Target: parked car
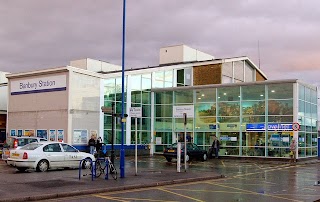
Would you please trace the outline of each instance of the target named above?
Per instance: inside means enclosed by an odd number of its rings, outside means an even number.
[[[19,149],[10,152],[10,156],[7,160],[7,164],[16,167],[20,171],[24,171],[27,169],[35,169],[36,171],[43,172],[47,171],[48,169],[65,168],[79,168],[80,161],[84,159],[82,166],[82,168],[90,168],[90,161],[94,161],[95,157],[91,154],[83,152],[81,152],[72,146],[68,144],[59,142],[35,142],[24,146]]]
[[[191,159],[199,159],[203,161],[206,161],[207,159],[207,151],[202,149],[195,144],[193,143],[188,142],[187,145],[187,152],[186,161],[188,161]],[[167,161],[170,162],[171,162],[173,158],[177,158],[177,143],[175,143],[169,146],[165,149],[163,154]],[[185,143],[181,142],[181,159],[184,159],[184,144]]]
[[[10,152],[16,149],[20,149],[21,147],[33,142],[37,142],[46,141],[48,140],[44,138],[35,137],[31,137],[25,136],[27,137],[7,137],[7,138],[3,146],[2,153],[2,159],[6,161],[9,156],[10,156]]]

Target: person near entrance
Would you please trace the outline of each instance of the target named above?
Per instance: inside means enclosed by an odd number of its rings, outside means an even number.
[[[88,145],[90,149],[90,154],[94,154],[96,148],[95,148],[96,146],[96,142],[93,135],[92,135],[88,142]]]
[[[217,138],[215,134],[213,137],[213,140],[211,148],[211,153],[209,150],[209,157],[212,157],[212,153],[214,153],[215,157],[215,158],[219,158],[219,156],[220,142]]]
[[[296,162],[296,148],[297,146],[295,138],[294,137],[291,141],[290,148],[290,163]]]

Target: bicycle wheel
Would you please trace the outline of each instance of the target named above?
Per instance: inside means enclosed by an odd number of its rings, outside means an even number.
[[[110,162],[109,163],[109,171],[110,175],[114,178],[115,181],[117,178],[117,171],[113,164]]]
[[[100,176],[103,172],[103,171],[100,161],[96,161],[95,168],[95,176],[96,178]]]

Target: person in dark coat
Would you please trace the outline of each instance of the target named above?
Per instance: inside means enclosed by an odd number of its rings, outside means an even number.
[[[219,141],[215,135],[213,136],[212,149],[212,150],[215,155],[215,158],[219,158],[220,141]]]
[[[91,137],[88,142],[88,145],[90,149],[90,154],[94,154],[96,145],[96,140],[95,142],[94,136],[91,136]]]
[[[100,136],[97,140],[96,145],[96,149],[97,153],[99,153],[102,147],[102,140]]]

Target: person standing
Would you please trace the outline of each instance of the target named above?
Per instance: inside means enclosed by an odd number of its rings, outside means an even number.
[[[219,158],[219,156],[220,142],[217,138],[215,134],[213,137],[212,149],[215,155],[215,158]]]
[[[291,141],[290,148],[290,163],[295,162],[296,162],[296,150],[297,146],[295,138],[294,137]]]
[[[96,142],[93,135],[92,135],[88,142],[88,145],[90,149],[90,154],[92,154],[93,155],[95,151],[96,143]]]
[[[102,147],[102,140],[100,136],[97,140],[96,145],[96,150],[99,155],[99,153]]]

